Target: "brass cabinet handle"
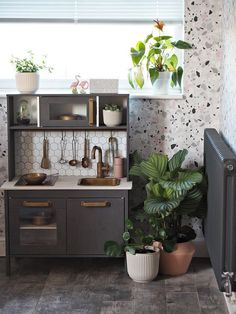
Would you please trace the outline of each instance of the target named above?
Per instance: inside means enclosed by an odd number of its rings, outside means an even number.
[[[36,202],[32,201],[23,201],[23,206],[26,207],[31,207],[29,208],[36,207],[51,207],[52,205],[52,203],[48,201],[43,202],[42,200],[42,202],[38,201],[40,202],[34,201]]]
[[[111,205],[110,202],[106,201],[98,201],[94,202],[90,201],[81,201],[81,206],[86,207],[109,207]]]

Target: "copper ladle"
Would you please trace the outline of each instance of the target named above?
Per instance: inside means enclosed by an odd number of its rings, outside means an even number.
[[[78,164],[78,160],[76,159],[77,151],[77,139],[76,141],[74,134],[74,130],[73,132],[72,147],[72,156],[73,154],[72,160],[69,161],[69,165],[72,166],[76,166]]]

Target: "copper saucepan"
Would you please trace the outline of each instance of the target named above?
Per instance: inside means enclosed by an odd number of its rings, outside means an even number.
[[[21,177],[26,181],[27,184],[33,185],[37,185],[42,184],[43,181],[47,178],[47,174],[43,173],[28,173],[30,174],[26,174]]]

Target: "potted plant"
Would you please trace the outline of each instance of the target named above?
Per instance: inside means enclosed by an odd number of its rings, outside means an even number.
[[[154,22],[154,31],[148,35],[144,41],[138,41],[135,47],[132,47],[130,51],[133,67],[129,69],[128,77],[129,83],[132,88],[142,88],[145,81],[145,75],[144,71],[146,70],[152,84],[154,86],[161,92],[166,92],[169,87],[169,81],[171,87],[177,86],[181,87],[183,72],[183,68],[179,64],[178,56],[174,53],[174,49],[190,49],[193,47],[188,43],[181,40],[174,41],[172,36],[163,34],[163,30],[165,23],[156,19]]]
[[[36,63],[34,59],[34,55],[32,51],[28,51],[26,57],[23,58],[19,58],[14,56],[13,55],[10,61],[14,66],[15,64],[16,74],[15,76],[16,80],[16,87],[19,92],[24,93],[34,93],[39,87],[39,71],[44,69],[47,70],[51,73],[53,69],[52,67],[47,66],[46,61],[46,56],[43,56],[41,61],[40,63]]]
[[[151,232],[157,242],[154,241],[154,246],[159,246],[159,242],[163,248],[160,259],[160,272],[164,274],[173,275],[183,274],[187,271],[195,250],[192,241],[196,236],[195,232],[190,226],[182,225],[182,219],[184,215],[196,217],[204,217],[204,209],[205,181],[201,169],[193,170],[181,168],[187,154],[187,150],[179,150],[170,160],[165,154],[152,153],[146,160],[135,163],[130,170],[130,174],[144,178],[146,181],[146,189],[147,197],[144,203],[144,211],[141,216],[142,220],[147,220],[152,230]]]
[[[104,108],[103,109],[103,121],[106,126],[111,127],[117,126],[121,124],[122,122],[122,110],[120,105],[114,104],[106,104]]]
[[[126,255],[127,271],[131,279],[132,279],[136,282],[143,283],[149,282],[156,278],[159,268],[159,260],[160,252],[159,248],[153,248],[152,243],[154,239],[152,235],[149,234],[145,235],[144,231],[140,228],[134,226],[133,222],[127,218],[126,223],[126,230],[123,234],[123,239],[125,241],[121,245],[114,241],[107,241],[104,246],[105,254],[111,257],[116,257],[121,256],[124,252]]]

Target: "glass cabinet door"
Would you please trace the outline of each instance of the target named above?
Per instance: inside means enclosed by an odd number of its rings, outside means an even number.
[[[89,126],[89,109],[88,111],[89,105],[90,97],[85,95],[79,96],[69,96],[65,97],[61,96],[42,96],[40,99],[40,118],[42,126],[82,126]]]
[[[64,205],[64,200],[59,199],[47,200],[31,200],[13,199],[10,214],[10,238],[11,246],[15,253],[30,253],[34,254],[41,253],[63,253],[65,250],[65,235],[66,213],[66,209]]]

